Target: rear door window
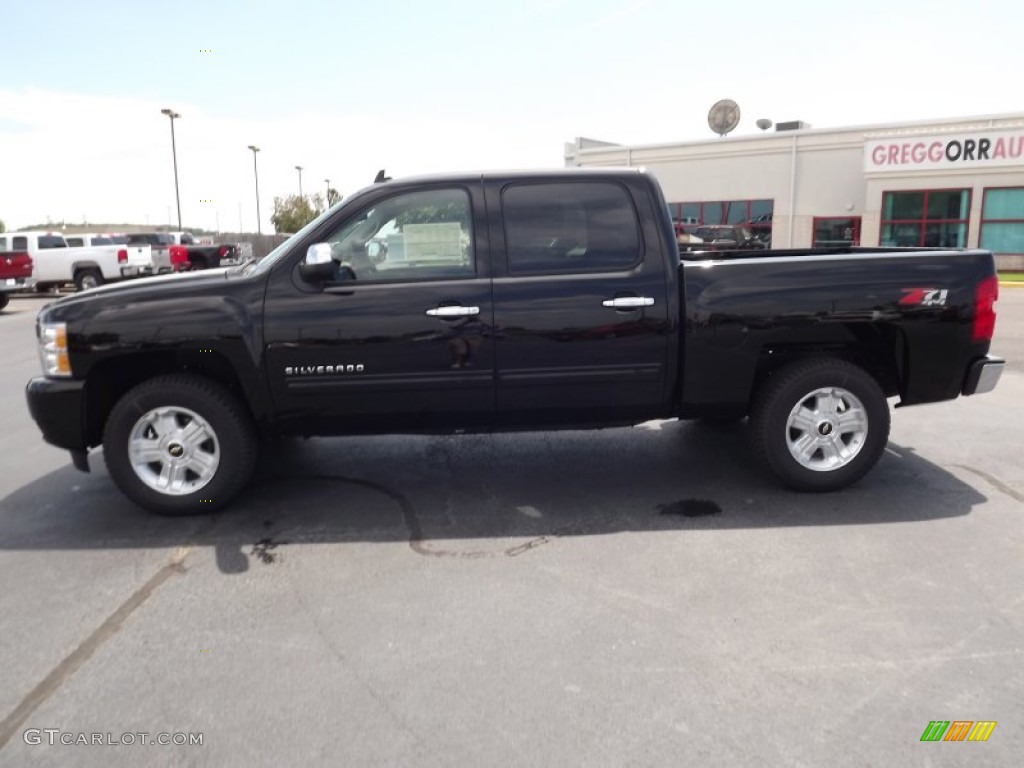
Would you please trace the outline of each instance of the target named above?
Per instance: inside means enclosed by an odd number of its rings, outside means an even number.
[[[632,269],[641,259],[641,239],[636,211],[626,189],[612,182],[571,182],[542,184],[517,184],[506,187],[502,196],[509,274],[544,274],[619,271]]]
[[[62,236],[46,235],[41,235],[38,239],[38,249],[46,249],[63,248],[67,246],[67,244]]]

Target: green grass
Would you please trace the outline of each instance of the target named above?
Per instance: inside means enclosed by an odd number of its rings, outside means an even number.
[[[1024,282],[1024,272],[1009,271],[1011,272],[999,272],[998,274],[1000,281],[1007,281]]]

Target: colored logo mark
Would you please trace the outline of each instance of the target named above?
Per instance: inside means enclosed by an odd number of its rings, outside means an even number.
[[[955,741],[960,742],[965,741],[988,741],[998,721],[930,721],[919,741]]]

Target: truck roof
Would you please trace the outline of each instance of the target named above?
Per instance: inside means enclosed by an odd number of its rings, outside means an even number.
[[[503,179],[561,178],[571,179],[586,176],[611,176],[634,177],[638,174],[649,175],[644,167],[620,167],[602,167],[531,169],[497,170],[454,172],[418,175],[394,178],[380,183],[385,184],[399,184],[444,181],[458,181],[463,182],[498,178]]]

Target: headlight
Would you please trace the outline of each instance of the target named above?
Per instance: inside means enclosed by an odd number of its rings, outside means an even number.
[[[68,353],[66,323],[42,323],[40,327],[38,340],[40,357],[44,374],[51,377],[70,377],[72,373]]]

